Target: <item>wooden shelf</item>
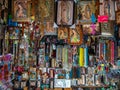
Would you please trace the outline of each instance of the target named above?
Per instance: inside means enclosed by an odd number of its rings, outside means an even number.
[[[72,88],[80,88],[78,87],[85,88],[101,88],[102,87],[106,88],[110,87],[106,85],[96,86],[91,86],[93,85],[89,86],[79,85],[77,86],[72,86]]]

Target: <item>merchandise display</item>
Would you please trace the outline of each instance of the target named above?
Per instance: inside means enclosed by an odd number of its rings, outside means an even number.
[[[0,0],[0,90],[120,90],[120,0]]]

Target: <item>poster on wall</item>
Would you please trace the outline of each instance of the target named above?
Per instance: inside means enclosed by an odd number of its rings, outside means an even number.
[[[44,31],[44,35],[57,35],[57,30],[52,26],[54,25],[53,21],[47,21],[45,25],[46,26]]]
[[[100,4],[101,2],[99,11],[100,15],[104,15],[109,16],[109,20],[115,20],[115,5],[113,0],[100,0]]]
[[[115,3],[115,11],[116,11],[120,10],[120,0],[116,0]]]
[[[15,21],[19,21],[17,22],[21,21],[24,22],[22,21],[26,22],[24,21],[29,21],[30,15],[30,5],[29,0],[13,0],[12,3],[13,17],[14,22]]]
[[[95,15],[97,16],[98,15],[98,11],[99,7],[97,4],[97,0],[96,1],[94,0],[84,0],[86,1],[80,0],[82,1],[78,2],[77,7],[77,16],[81,23],[82,24],[87,23],[91,23],[91,19],[92,15],[96,16]],[[94,16],[94,18],[95,18],[95,17]]]
[[[120,10],[118,11],[116,11],[116,23],[119,24],[120,24]]]
[[[52,20],[53,22],[54,18],[54,0],[39,0],[39,7],[38,5],[39,9],[38,12],[39,10],[40,20],[43,21],[45,20],[46,21]]]
[[[72,45],[81,45],[83,42],[83,32],[81,26],[77,25],[75,29],[74,28],[70,28],[69,31],[68,43]]]
[[[74,18],[74,0],[59,0],[57,1],[56,2],[56,22],[58,25],[62,25],[69,26],[73,24]]]
[[[83,27],[83,34],[86,35],[99,35],[100,33],[99,23],[95,23],[97,24],[84,24]]]
[[[113,21],[109,21],[105,23],[101,23],[100,27],[101,25],[101,34],[104,35],[114,35],[114,27],[113,29],[114,25],[114,22]]]

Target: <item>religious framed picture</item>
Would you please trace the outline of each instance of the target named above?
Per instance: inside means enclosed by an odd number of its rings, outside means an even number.
[[[80,21],[81,24],[86,24],[87,22],[87,24],[92,22],[91,19],[92,15],[94,15],[94,20],[95,19],[96,19],[95,16],[97,16],[98,15],[99,5],[97,5],[97,2],[99,1],[95,0],[81,0],[81,1],[77,3],[77,16],[76,16]],[[96,21],[96,20],[95,20],[95,21]]]
[[[44,20],[47,21],[51,20],[54,21],[54,1],[56,0],[39,0],[39,6],[38,4],[39,9],[38,12],[40,13],[38,13],[41,21],[43,22]]]
[[[67,39],[68,37],[68,28],[64,27],[59,27],[58,30],[58,39]]]
[[[49,76],[50,78],[54,78],[55,71],[52,67],[50,70],[49,68]]]
[[[18,81],[14,81],[14,88],[17,89],[20,87],[20,82]]]
[[[32,80],[33,81],[29,81],[30,85],[30,87],[35,87],[36,85],[36,81]]]
[[[120,24],[120,10],[118,11],[116,11],[116,23],[119,24]]]
[[[30,80],[36,80],[36,68],[32,67],[30,67]]]
[[[116,0],[115,3],[115,11],[116,11],[120,10],[120,0]]]
[[[74,28],[70,28],[69,30],[68,43],[72,45],[79,45],[83,43],[83,33],[81,25],[76,25],[76,27]]]
[[[109,22],[102,23],[100,24],[101,32],[102,35],[114,35],[114,30],[113,26],[114,28],[114,23],[116,22],[113,21],[107,21]]]
[[[26,87],[26,83],[28,82],[25,81],[21,81],[21,88],[22,88]]]
[[[13,19],[14,21],[23,22],[29,21],[30,15],[30,0],[13,0],[12,3],[12,7],[13,5],[12,9],[13,15]]]
[[[54,26],[54,22],[50,21],[47,21],[45,25],[44,35],[57,35],[57,30],[52,26]]]
[[[74,6],[75,4],[74,0],[57,0],[56,3],[56,24],[58,25],[69,26],[73,24],[74,22],[74,15],[75,9],[74,11],[75,7]]]
[[[99,35],[100,33],[99,23],[95,23],[97,24],[85,24],[82,26],[83,30],[83,34],[86,35]]]

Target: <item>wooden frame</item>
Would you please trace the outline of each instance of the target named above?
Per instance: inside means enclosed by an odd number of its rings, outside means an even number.
[[[25,22],[30,20],[30,0],[13,0],[12,3],[13,8],[12,6],[13,18],[13,20],[16,21],[21,22]]]
[[[119,24],[120,24],[120,10],[116,12],[116,23]]]
[[[80,25],[77,25],[74,30],[74,28],[70,28],[69,30],[68,43],[72,45],[81,45],[83,42],[83,33],[82,29]]]
[[[97,24],[84,24],[83,27],[83,34],[86,35],[99,35],[100,33],[99,23],[95,23]]]
[[[68,37],[68,29],[65,27],[59,27],[58,30],[58,39],[67,39]]]
[[[75,10],[74,5],[75,4],[74,0],[65,0],[67,1],[63,0],[60,0],[56,1],[56,21],[57,25],[61,25],[68,26],[72,25],[74,21],[74,10],[75,12],[74,8]]]

